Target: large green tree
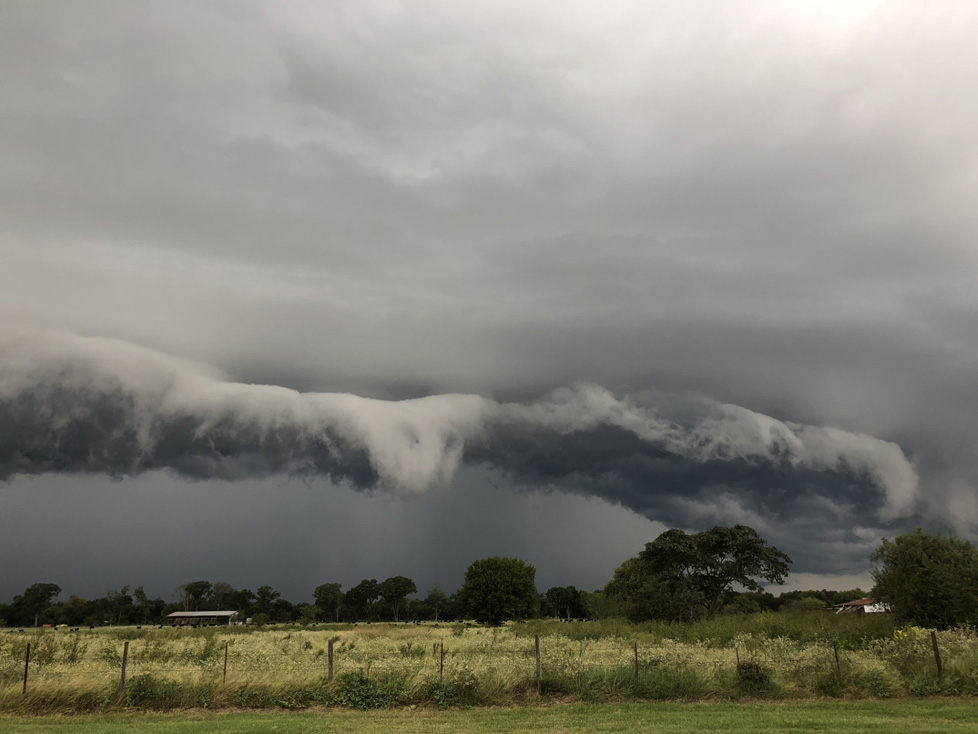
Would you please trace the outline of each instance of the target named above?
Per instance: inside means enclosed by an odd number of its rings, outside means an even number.
[[[355,620],[364,620],[370,616],[371,607],[380,597],[379,583],[374,579],[363,579],[343,595],[343,604]]]
[[[35,583],[25,589],[24,594],[13,597],[13,614],[17,624],[39,624],[41,617],[51,605],[54,598],[61,593],[61,589],[57,584],[49,583]]]
[[[133,595],[136,605],[136,619],[139,623],[144,624],[151,621],[155,621],[162,617],[162,613],[165,603],[162,599],[150,599],[146,593],[143,586],[139,586],[134,590]]]
[[[281,596],[282,594],[269,585],[264,585],[257,588],[255,606],[257,613],[272,615],[275,603]]]
[[[113,624],[118,625],[130,623],[130,617],[134,611],[133,602],[133,598],[130,592],[130,585],[125,585],[119,591],[109,589],[102,601],[102,609],[104,618]]]
[[[240,611],[237,606],[240,599],[239,593],[230,583],[223,581],[215,581],[208,600],[208,604],[212,610],[235,611]]]
[[[430,618],[438,622],[442,613],[449,603],[449,596],[435,584],[429,591],[424,600],[426,611]]]
[[[211,582],[204,580],[189,582],[180,587],[181,599],[183,606],[186,611],[199,611],[201,607],[205,606],[212,592],[213,586]]]
[[[340,606],[343,599],[342,586],[340,583],[326,583],[316,587],[313,593],[315,604],[330,620],[338,622],[339,620]]]
[[[902,534],[891,540],[884,538],[881,545],[871,554],[872,574],[875,583],[872,596],[887,605],[901,621],[911,622],[919,626],[946,629],[964,624],[978,625],[978,550],[968,541],[952,535],[930,534],[919,528],[915,532]]]
[[[460,596],[475,619],[481,623],[498,625],[507,620],[520,620],[535,617],[539,609],[539,598],[535,583],[535,567],[522,559],[495,556],[475,561],[466,571],[463,585],[460,590]]]
[[[762,590],[760,580],[781,584],[787,575],[790,558],[780,550],[770,545],[752,528],[742,525],[730,527],[717,526],[709,530],[690,535],[679,529],[667,530],[635,557],[623,563],[606,589],[609,594],[623,599],[630,616],[635,619],[659,619],[687,620],[703,617],[712,618],[733,595],[735,585],[754,593]]]
[[[379,584],[377,589],[380,596],[391,610],[395,622],[399,622],[399,613],[404,604],[405,598],[409,595],[417,592],[416,584],[410,579],[404,576],[395,576],[387,579]]]

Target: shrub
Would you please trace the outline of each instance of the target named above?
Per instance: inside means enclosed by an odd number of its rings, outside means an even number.
[[[125,694],[125,706],[130,707],[157,709],[164,709],[173,708],[181,705],[186,685],[173,680],[157,678],[149,674],[143,674],[131,677],[127,683]]]
[[[430,680],[424,684],[421,690],[421,699],[425,702],[431,702],[442,707],[457,707],[462,705],[462,701],[455,687],[448,683],[434,680]]]
[[[756,694],[769,691],[772,687],[771,674],[758,663],[749,661],[741,663],[738,667],[736,680],[738,689],[741,693],[752,694]]]
[[[272,691],[266,687],[245,684],[237,689],[234,693],[233,698],[234,704],[239,707],[248,708],[267,708],[276,705],[276,697]]]
[[[403,701],[404,696],[404,686],[402,681],[390,678],[380,681],[368,678],[366,674],[361,671],[343,674],[339,678],[336,700],[340,705],[361,710],[367,710],[385,708]]]

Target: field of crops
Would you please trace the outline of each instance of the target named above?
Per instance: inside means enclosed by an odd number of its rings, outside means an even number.
[[[930,631],[913,628],[897,629],[886,615],[842,616],[813,612],[730,617],[692,625],[632,624],[615,620],[570,623],[534,622],[491,628],[462,625],[382,625],[248,628],[238,627],[139,629],[132,627],[72,630],[0,630],[0,710],[10,712],[83,711],[204,707],[301,708],[313,705],[351,707],[508,705],[549,698],[583,701],[789,699],[821,697],[856,698],[978,694],[978,641],[973,630],[963,629],[936,633],[942,668],[939,672]],[[32,646],[24,684],[27,643]],[[333,647],[333,674],[330,680],[329,649]],[[540,678],[537,674],[537,637],[540,650]],[[127,677],[122,687],[123,654]]]

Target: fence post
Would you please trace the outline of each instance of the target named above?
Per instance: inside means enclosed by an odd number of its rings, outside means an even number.
[[[837,640],[836,642],[834,639],[833,644],[834,655],[837,674],[841,675],[841,671]]]
[[[331,682],[333,681],[334,647],[334,640],[330,639],[328,642],[328,681]]]
[[[440,682],[443,682],[444,657],[445,656],[444,645],[443,641],[441,641],[440,654],[440,667],[439,672],[440,678]]]
[[[943,683],[943,667],[937,640],[936,631],[931,630],[931,640],[937,668],[939,682]]]
[[[28,672],[30,659],[31,643],[28,641],[26,650],[24,674],[22,695],[26,695],[27,686],[28,680]]]
[[[633,641],[634,653],[635,675],[637,677],[639,674],[639,661],[637,641]]]
[[[227,675],[228,661],[229,641],[226,640],[225,643],[224,658],[223,673],[222,683],[222,687],[226,687],[226,679]]]
[[[124,697],[126,685],[126,679],[127,663],[129,647],[129,642],[128,640],[124,642],[124,647],[122,661],[120,685],[120,692]]]
[[[540,636],[536,634],[535,639],[536,665],[536,683],[538,696],[541,692],[542,672],[540,644]]]
[[[737,675],[739,680],[741,670],[741,665],[739,655],[739,644],[735,646],[736,668]]]

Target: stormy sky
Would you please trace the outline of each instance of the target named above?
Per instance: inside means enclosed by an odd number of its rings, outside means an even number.
[[[90,597],[129,583],[169,599],[183,582],[204,578],[252,588],[268,583],[300,602],[320,583],[404,575],[453,590],[471,561],[491,554],[517,555],[537,565],[539,586],[602,587],[617,565],[665,529],[746,523],[795,559],[788,587],[867,585],[869,554],[882,538],[919,526],[978,538],[978,244],[977,9],[969,2],[816,1],[779,2],[119,2],[0,4],[0,569],[0,601],[41,580]]]

